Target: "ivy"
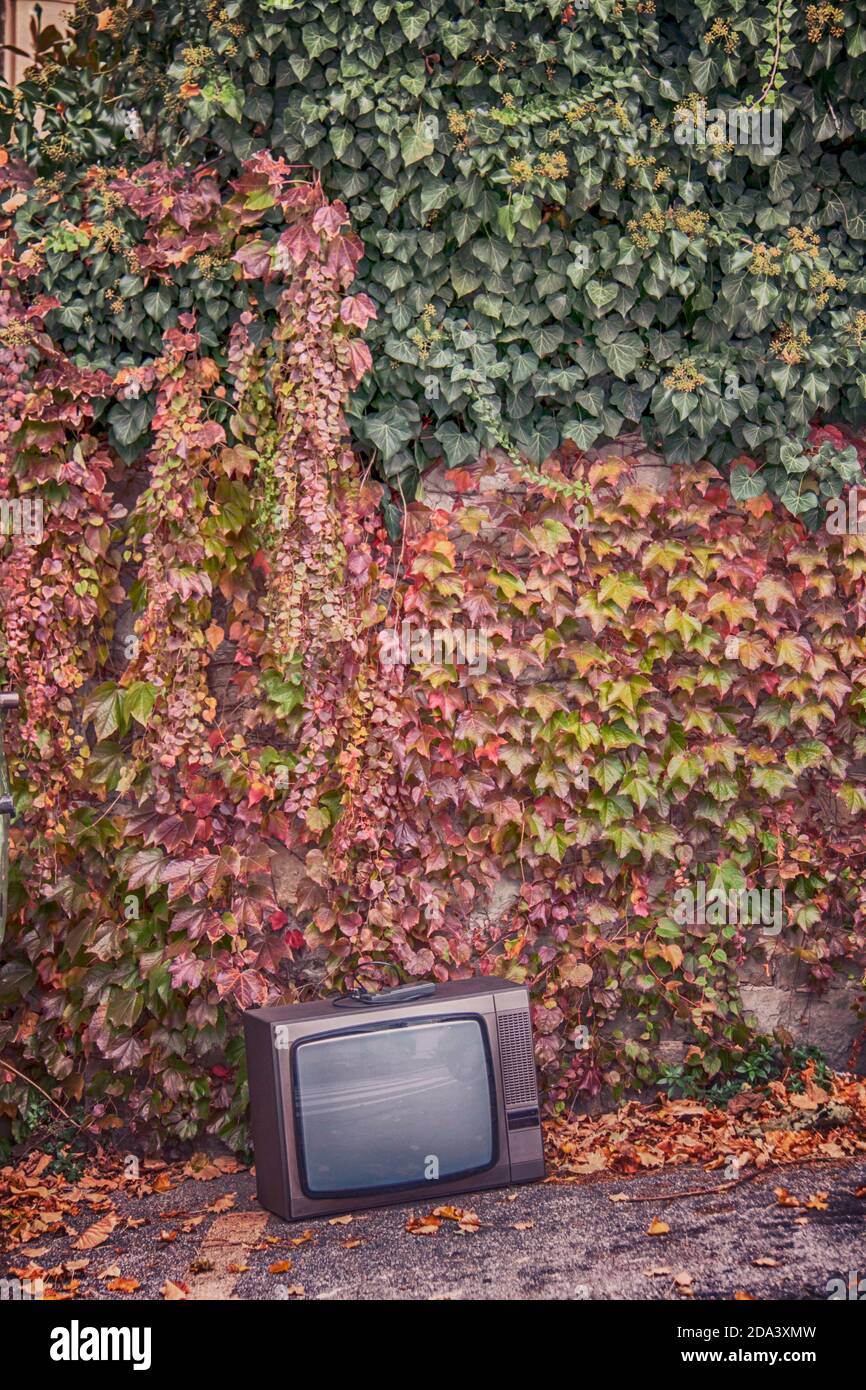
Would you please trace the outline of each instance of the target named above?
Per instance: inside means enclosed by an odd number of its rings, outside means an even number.
[[[403,4],[310,0],[284,7],[140,0],[100,9],[95,2],[76,11],[75,41],[64,62],[53,47],[18,97],[18,143],[43,177],[61,184],[81,162],[103,162],[109,135],[120,163],[139,163],[156,149],[207,162],[228,179],[253,150],[268,148],[320,177],[328,197],[346,202],[365,247],[360,286],[378,310],[368,330],[374,364],[354,393],[349,417],[357,440],[374,454],[377,471],[409,498],[420,474],[444,452],[454,467],[497,437],[473,405],[482,386],[508,436],[533,463],[568,439],[584,448],[613,439],[632,422],[674,462],[712,461],[725,475],[744,452],[761,459],[784,440],[802,449],[816,419],[864,423],[863,300],[863,170],[860,153],[866,46],[856,5],[797,6],[784,0],[691,6],[654,0],[574,5],[433,0]],[[50,277],[64,306],[64,347],[78,359],[107,370],[117,354],[151,352],[157,323],[116,283],[114,292],[130,303],[109,323],[98,291],[75,279],[75,254],[58,252]],[[764,124],[764,145],[730,140],[713,126],[720,109]],[[212,268],[206,307],[219,324],[233,302],[224,274]],[[787,497],[786,480],[770,459],[765,486]],[[690,362],[689,390],[671,391],[669,377]],[[118,279],[114,256],[99,278],[108,287]],[[89,121],[72,117],[86,90]],[[689,121],[708,134],[688,140]]]

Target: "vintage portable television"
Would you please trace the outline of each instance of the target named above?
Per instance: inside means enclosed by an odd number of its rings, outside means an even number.
[[[541,1179],[544,1167],[528,993],[524,987],[489,977],[438,984],[409,985],[371,995],[360,991],[310,1004],[249,1010],[244,1017],[258,1199],[264,1207],[289,1220],[336,1214],[390,1203],[437,1200],[476,1190]]]

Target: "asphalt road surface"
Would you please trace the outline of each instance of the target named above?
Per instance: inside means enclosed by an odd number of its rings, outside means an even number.
[[[866,1198],[854,1194],[866,1185],[866,1159],[804,1165],[766,1172],[727,1191],[670,1199],[672,1194],[720,1185],[725,1178],[698,1168],[670,1169],[629,1179],[603,1177],[579,1186],[547,1183],[471,1195],[464,1200],[481,1221],[476,1233],[462,1233],[453,1221],[444,1221],[435,1235],[410,1235],[406,1219],[429,1212],[435,1204],[382,1208],[338,1225],[324,1220],[290,1225],[263,1211],[255,1200],[253,1178],[247,1173],[185,1184],[159,1196],[118,1201],[119,1214],[144,1222],[129,1228],[122,1222],[109,1241],[93,1252],[77,1297],[130,1301],[162,1297],[167,1280],[184,1285],[193,1299],[470,1300],[671,1300],[732,1299],[738,1292],[759,1299],[827,1300],[830,1279],[866,1276]],[[100,1273],[118,1266],[122,1277],[138,1279],[140,1286],[129,1298],[109,1291]],[[50,1263],[80,1258],[68,1237],[52,1241]],[[206,1209],[223,1194],[237,1197],[231,1210],[213,1213]],[[782,1187],[800,1204],[781,1204],[775,1190]],[[183,1223],[204,1210],[204,1219],[184,1233]],[[291,1269],[270,1271],[289,1260]],[[292,1245],[309,1230],[313,1237]]]

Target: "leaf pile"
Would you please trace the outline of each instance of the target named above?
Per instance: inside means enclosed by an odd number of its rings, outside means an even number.
[[[826,1090],[808,1079],[803,1092],[788,1091],[782,1082],[772,1082],[764,1091],[744,1092],[725,1108],[716,1108],[688,1100],[670,1100],[662,1096],[650,1107],[633,1100],[614,1112],[595,1117],[552,1120],[545,1125],[545,1144],[549,1178],[558,1182],[584,1182],[604,1173],[630,1175],[659,1168],[698,1164],[708,1171],[723,1169],[730,1180],[739,1172],[819,1159],[843,1159],[866,1153],[866,1079],[836,1072]]]

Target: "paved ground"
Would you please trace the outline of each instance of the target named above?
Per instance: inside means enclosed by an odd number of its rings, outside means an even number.
[[[665,1201],[673,1193],[718,1185],[722,1178],[698,1168],[671,1169],[630,1180],[603,1178],[578,1187],[551,1183],[478,1194],[465,1200],[482,1222],[477,1234],[461,1234],[453,1222],[444,1222],[435,1236],[413,1235],[406,1231],[407,1218],[433,1208],[391,1207],[356,1216],[345,1224],[288,1225],[257,1207],[253,1179],[247,1174],[185,1184],[159,1196],[119,1203],[119,1212],[145,1224],[117,1229],[108,1242],[93,1252],[78,1297],[117,1298],[97,1276],[108,1267],[141,1281],[133,1299],[160,1297],[166,1279],[186,1283],[193,1298],[246,1300],[305,1297],[309,1299],[680,1299],[731,1299],[738,1290],[763,1299],[827,1299],[827,1280],[857,1270],[866,1277],[866,1198],[853,1195],[866,1184],[866,1159],[849,1162],[810,1164],[769,1172],[725,1192]],[[65,1240],[52,1242],[51,1260],[82,1258]],[[236,1193],[235,1207],[226,1212],[206,1211],[222,1194]],[[783,1185],[802,1205],[781,1205],[773,1190]],[[654,1221],[668,1224],[670,1233],[647,1234]],[[190,1215],[204,1213],[204,1219],[184,1233]],[[273,1274],[270,1267],[291,1259],[291,1269]],[[309,1229],[313,1238],[293,1245]],[[633,1200],[611,1201],[618,1192]]]

